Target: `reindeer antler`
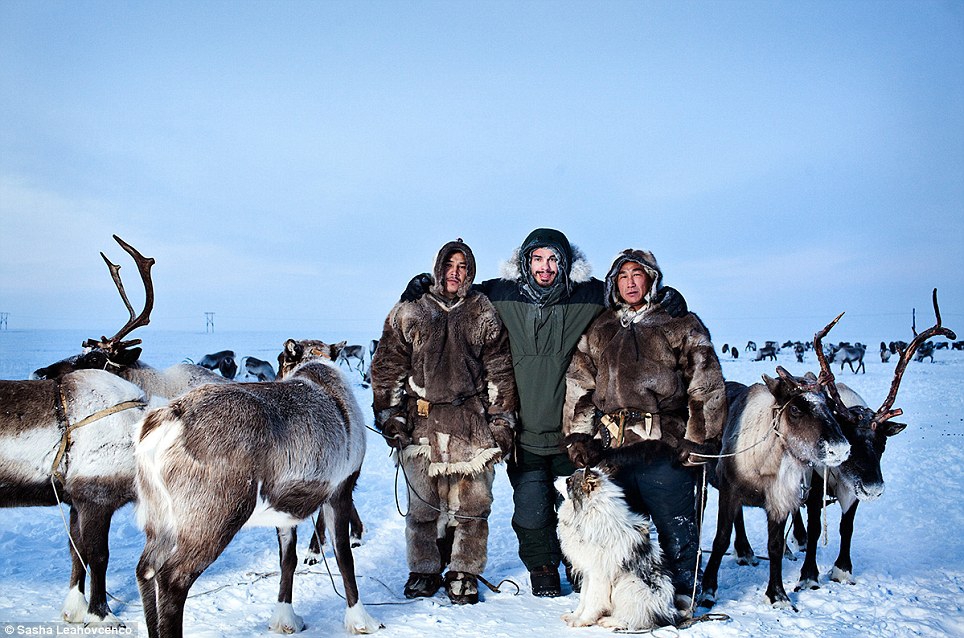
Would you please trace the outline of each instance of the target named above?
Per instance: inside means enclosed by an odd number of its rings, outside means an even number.
[[[155,263],[155,259],[145,257],[133,247],[116,235],[112,235],[115,240],[134,260],[138,268],[141,279],[145,289],[145,303],[141,314],[137,316],[127,296],[120,274],[120,266],[111,262],[103,252],[100,253],[109,268],[111,276],[120,295],[130,314],[130,319],[114,336],[109,338],[102,336],[100,341],[92,339],[83,342],[83,347],[97,347],[107,350],[117,351],[142,342],[139,338],[128,341],[121,341],[121,339],[137,328],[149,324],[150,316],[154,302],[154,293],[150,270]]]
[[[918,334],[914,328],[915,337],[905,350],[903,351],[895,369],[895,375],[889,392],[884,402],[874,415],[872,420],[871,427],[875,427],[880,424],[903,413],[900,408],[892,409],[904,372],[914,353],[923,343],[935,336],[941,335],[952,340],[956,339],[956,333],[952,330],[943,327],[937,299],[937,289],[933,288],[932,298],[936,320],[936,325]]]
[[[837,323],[846,312],[841,312],[837,317],[821,330],[814,334],[814,349],[821,368],[819,378],[819,382],[825,389],[828,397],[832,403],[834,411],[839,415],[847,418],[851,418],[851,414],[849,409],[844,403],[840,397],[838,390],[835,384],[835,378],[829,365],[822,347],[822,340]]]

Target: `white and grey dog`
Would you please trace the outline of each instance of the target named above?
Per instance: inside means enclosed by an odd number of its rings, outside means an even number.
[[[676,624],[679,618],[674,607],[674,589],[663,563],[659,546],[650,540],[650,519],[630,510],[625,500],[623,490],[613,482],[606,472],[597,468],[578,469],[571,477],[556,479],[556,488],[565,498],[558,513],[558,531],[562,550],[582,582],[579,604],[574,612],[562,615],[570,627],[597,625],[609,628],[636,631]]]

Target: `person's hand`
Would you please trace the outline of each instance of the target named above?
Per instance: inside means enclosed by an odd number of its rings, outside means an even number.
[[[688,313],[688,308],[685,300],[681,293],[674,288],[666,286],[659,289],[655,295],[654,300],[670,315],[675,318],[682,317]]]
[[[565,447],[568,455],[573,464],[579,468],[583,468],[596,465],[601,460],[603,453],[602,442],[588,434],[582,433],[574,433],[567,436],[564,440]]]
[[[406,422],[402,416],[392,416],[381,424],[381,432],[389,446],[400,450],[412,443],[412,439]]]
[[[412,278],[400,297],[400,301],[407,302],[415,301],[421,298],[431,287],[434,282],[433,277],[428,273],[422,273]]]
[[[507,458],[511,454],[514,443],[514,432],[505,419],[501,418],[496,418],[489,424],[496,443],[500,450],[503,459]]]
[[[704,455],[714,455],[718,453],[714,445],[696,443],[686,439],[682,439],[677,450],[679,463],[686,467],[696,467],[704,464],[708,462],[712,459]]]

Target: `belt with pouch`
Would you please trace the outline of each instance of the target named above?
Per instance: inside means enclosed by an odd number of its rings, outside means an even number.
[[[601,414],[598,418],[599,425],[597,428],[595,436],[601,440],[605,448],[620,448],[626,440],[627,433],[632,433],[641,440],[657,440],[661,439],[660,414],[629,408],[623,408],[613,412]]]
[[[432,403],[422,398],[416,398],[416,408],[418,416],[424,418],[428,418],[432,405],[448,405],[459,406],[471,399],[478,396],[477,394],[462,397],[458,397],[450,402],[440,402]]]

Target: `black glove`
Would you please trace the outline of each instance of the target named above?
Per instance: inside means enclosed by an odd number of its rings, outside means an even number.
[[[709,444],[700,444],[686,439],[682,439],[677,449],[679,463],[685,467],[697,467],[713,460],[713,459],[703,455],[717,455],[719,452],[717,446]]]
[[[654,299],[668,314],[675,318],[682,317],[688,313],[688,308],[685,300],[681,293],[674,288],[666,286],[658,290]]]
[[[400,301],[407,302],[415,301],[421,298],[430,288],[434,282],[433,277],[427,273],[422,273],[412,278],[400,297]]]
[[[382,435],[386,438],[386,442],[389,446],[400,450],[412,443],[411,435],[407,424],[402,416],[398,415],[389,418],[381,424],[380,428]]]
[[[582,468],[596,465],[601,460],[603,453],[603,447],[601,441],[588,434],[582,433],[573,433],[564,438],[564,442],[568,455],[570,459],[576,467]]]

